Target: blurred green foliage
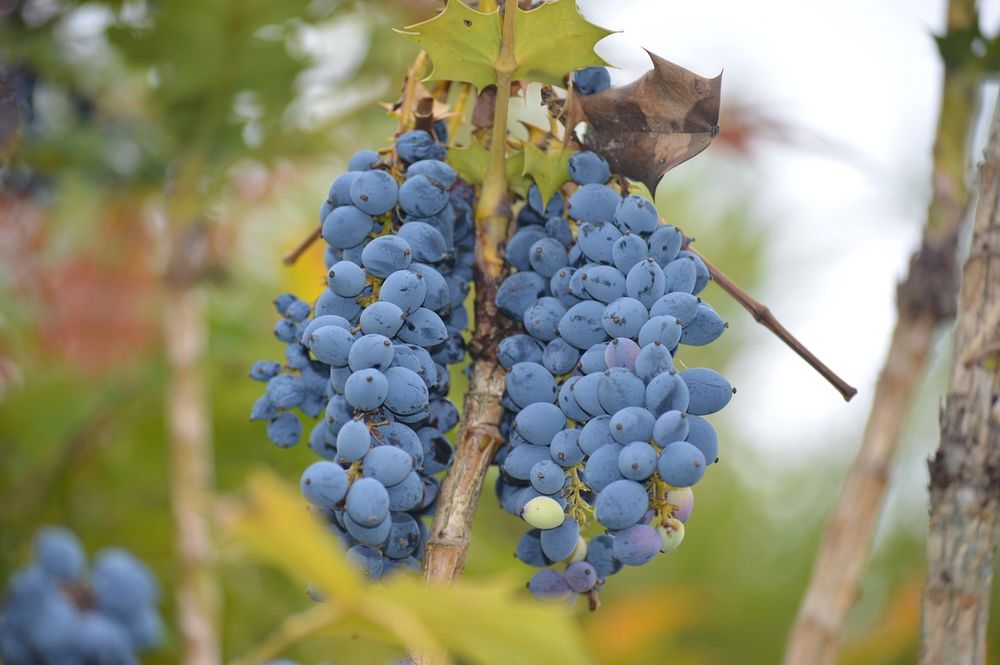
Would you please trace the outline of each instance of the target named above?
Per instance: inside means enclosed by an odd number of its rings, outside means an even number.
[[[251,471],[262,466],[293,482],[313,457],[307,447],[279,451],[246,416],[261,387],[245,378],[251,361],[281,354],[271,335],[273,295],[288,289],[312,297],[321,286],[322,260],[315,247],[291,270],[281,268],[278,257],[311,230],[326,185],[355,149],[385,144],[395,125],[372,101],[392,99],[414,48],[385,28],[412,21],[411,6],[388,2],[180,0],[160,3],[31,3],[52,10],[29,17],[10,11],[0,25],[1,64],[26,68],[34,82],[35,117],[2,175],[6,193],[0,200],[0,362],[0,461],[0,579],[26,560],[33,532],[42,524],[63,523],[78,532],[91,552],[110,543],[126,546],[153,566],[166,591],[166,617],[172,617],[170,589],[177,576],[167,478],[169,466],[162,410],[166,372],[160,350],[155,227],[145,204],[167,197],[178,172],[193,172],[191,191],[220,230],[213,244],[221,270],[210,286],[210,354],[204,371],[210,386],[217,488],[220,496],[241,492]],[[832,503],[853,442],[831,439],[822,432],[802,433],[829,445],[806,465],[787,464],[772,448],[747,446],[724,416],[716,419],[723,448],[720,465],[698,486],[697,503],[682,549],[639,570],[627,570],[610,581],[597,614],[574,608],[593,657],[606,664],[777,663],[811,565],[823,517]],[[663,215],[700,239],[698,247],[751,290],[766,272],[768,229],[753,206],[760,184],[732,165],[721,148],[670,176],[658,192]],[[895,664],[915,660],[923,563],[923,509],[905,506],[888,516],[845,641],[844,664]],[[311,607],[300,584],[256,563],[230,543],[219,554],[225,596],[224,647],[228,657],[243,653],[292,613]],[[511,555],[524,524],[501,511],[492,497],[492,472],[474,529],[468,576],[497,575],[514,587],[531,573]],[[768,353],[786,353],[713,285],[705,295],[732,324],[720,343],[687,356],[689,362],[723,368],[755,337]],[[362,640],[349,630],[290,651],[304,663],[380,664],[399,656],[398,648],[381,640]],[[309,34],[346,61],[343,72],[311,83],[341,103],[317,121],[295,103],[319,99],[305,89],[318,63],[308,55]],[[943,359],[924,388],[914,418],[924,432],[945,379]],[[175,632],[145,663],[177,663]],[[902,459],[919,458],[924,442],[914,435]],[[740,386],[740,399],[753,399],[753,385]],[[461,377],[455,376],[453,400],[460,403]],[[992,658],[999,663],[1000,638],[994,637]]]

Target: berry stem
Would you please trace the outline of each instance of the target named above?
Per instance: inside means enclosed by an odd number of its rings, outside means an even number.
[[[583,464],[577,464],[567,470],[566,474],[570,479],[570,486],[567,498],[569,513],[578,523],[582,527],[586,524],[589,514],[592,514],[593,510],[592,506],[583,499],[582,492],[587,490],[587,486],[582,481],[579,476],[579,471]]]

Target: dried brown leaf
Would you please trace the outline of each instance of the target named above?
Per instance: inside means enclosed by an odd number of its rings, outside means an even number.
[[[613,171],[642,182],[653,192],[664,173],[703,151],[719,132],[719,119],[721,75],[711,79],[701,77],[648,51],[654,67],[633,83],[587,96],[574,95],[569,113],[569,128],[584,120],[589,127],[584,142],[586,147],[599,153],[607,159]]]

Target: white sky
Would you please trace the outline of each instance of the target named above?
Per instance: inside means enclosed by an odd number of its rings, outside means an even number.
[[[613,74],[616,85],[629,81],[650,65],[640,45],[700,74],[712,77],[724,68],[723,97],[771,109],[790,124],[851,147],[871,162],[866,166],[851,165],[822,154],[764,144],[752,166],[764,188],[759,194],[773,241],[765,267],[765,284],[757,292],[788,328],[861,392],[848,406],[811,368],[744,316],[733,322],[745,349],[729,373],[741,392],[726,411],[730,423],[756,448],[803,458],[832,442],[857,444],[894,317],[893,291],[918,240],[929,190],[930,156],[937,115],[941,68],[931,34],[943,30],[945,0],[841,0],[834,2],[708,0],[693,2],[650,0],[578,0],[583,13],[597,23],[624,33],[607,38],[598,50],[622,71]],[[929,451],[938,437],[933,419],[922,419],[918,436]],[[986,2],[983,23],[990,30],[997,24],[1000,2]],[[721,239],[699,238],[705,252]]]

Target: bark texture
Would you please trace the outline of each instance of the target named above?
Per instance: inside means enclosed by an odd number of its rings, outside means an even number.
[[[966,178],[968,143],[975,118],[979,74],[972,66],[946,62],[940,114],[934,148],[933,192],[920,249],[910,258],[908,274],[897,290],[897,318],[890,345],[874,391],[872,407],[859,448],[828,521],[810,581],[786,646],[784,665],[833,665],[836,661],[844,622],[858,595],[859,580],[867,562],[890,474],[890,469],[916,391],[923,378],[936,329],[954,316],[957,287],[957,239],[969,206]],[[948,32],[970,31],[977,21],[974,0],[951,0],[948,9]]]
[[[993,119],[989,143],[980,169],[979,196],[970,254],[965,266],[955,330],[951,385],[941,415],[941,439],[939,449],[930,463],[930,526],[927,544],[928,571],[923,600],[921,665],[969,665],[985,663],[993,571],[1000,526],[1000,104]]]
[[[423,566],[425,578],[429,583],[449,583],[460,575],[464,567],[473,522],[484,480],[497,445],[502,441],[498,426],[504,411],[499,402],[504,391],[506,372],[496,359],[498,342],[514,332],[514,323],[498,309],[495,303],[496,292],[507,273],[503,259],[503,248],[512,216],[506,177],[506,152],[508,109],[512,77],[515,70],[514,49],[516,1],[505,0],[503,7],[502,34],[499,57],[496,64],[497,82],[494,92],[489,162],[476,209],[475,326],[469,348],[473,363],[469,390],[465,397],[454,463],[442,485],[428,542]],[[431,662],[425,657],[417,659],[421,664]]]

